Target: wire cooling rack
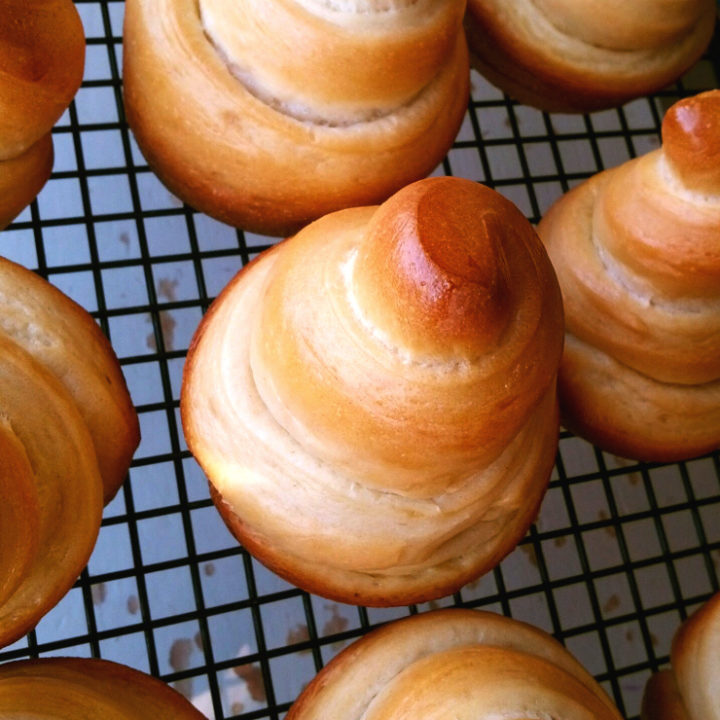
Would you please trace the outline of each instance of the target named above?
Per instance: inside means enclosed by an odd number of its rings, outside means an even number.
[[[521,545],[493,572],[447,599],[417,607],[376,610],[340,605],[299,591],[260,566],[230,537],[210,501],[205,479],[186,449],[177,413],[183,362],[192,333],[211,300],[243,264],[275,240],[238,232],[191,210],[169,194],[148,169],[125,124],[121,98],[122,0],[76,0],[88,38],[87,67],[82,89],[54,132],[56,159],[53,175],[35,203],[0,237],[0,253],[33,268],[91,311],[114,343],[139,413],[143,439],[122,492],[106,510],[98,544],[86,570],[66,598],[24,639],[0,652],[0,662],[31,656],[72,655],[105,657],[160,676],[186,695],[210,718],[280,718],[315,672],[343,647],[374,625],[433,606],[463,605],[494,610],[536,624],[557,636],[605,686],[627,718],[636,718],[646,677],[667,662],[672,633],[689,612],[720,588],[720,454],[671,465],[631,463],[608,455],[563,432],[556,468],[538,519]],[[676,98],[716,86],[720,64],[717,39],[709,54],[674,88],[615,110],[587,116],[550,116],[511,102],[474,73],[472,100],[456,143],[437,172],[483,181],[512,199],[533,223],[561,193],[593,173],[659,146],[658,132],[663,112]]]

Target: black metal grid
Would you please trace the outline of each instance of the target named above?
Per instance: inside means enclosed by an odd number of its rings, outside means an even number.
[[[377,610],[343,606],[310,596],[280,580],[256,563],[226,532],[209,499],[204,478],[187,451],[177,415],[182,365],[192,331],[210,302],[237,269],[275,240],[229,229],[181,205],[163,189],[146,166],[125,124],[121,98],[122,0],[76,0],[88,35],[88,64],[81,92],[54,132],[57,160],[51,180],[36,202],[0,237],[0,252],[33,268],[90,309],[118,350],[141,420],[143,442],[121,494],[106,510],[98,546],[85,572],[65,600],[24,639],[0,653],[0,661],[45,655],[90,655],[119,660],[166,679],[215,718],[281,718],[300,689],[340,648],[378,623],[432,606],[459,605],[491,609],[543,626],[566,644],[610,692],[627,718],[637,717],[644,679],[667,662],[671,634],[688,613],[720,588],[720,455],[716,453],[690,462],[662,465],[623,462],[564,432],[551,485],[537,522],[521,545],[495,571],[450,598],[418,607]],[[616,110],[588,116],[550,116],[511,102],[473,73],[473,98],[458,139],[439,171],[482,181],[510,197],[534,223],[558,195],[593,173],[657,146],[662,112],[678,97],[716,86],[720,62],[717,36],[709,55],[674,88]]]

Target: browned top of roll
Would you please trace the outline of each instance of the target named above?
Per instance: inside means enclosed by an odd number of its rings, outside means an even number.
[[[682,179],[686,187],[696,191],[720,194],[720,91],[712,90],[675,103],[666,113],[662,126],[663,148],[666,157],[674,170]]]
[[[413,351],[447,357],[454,355],[473,358],[497,342],[509,323],[512,310],[511,273],[508,257],[515,254],[517,242],[526,242],[531,231],[524,218],[500,195],[482,186],[445,180],[429,184],[417,184],[386,202],[373,217],[369,225],[366,240],[356,260],[357,296],[370,321]],[[401,312],[387,313],[387,307],[402,308]]]
[[[0,0],[0,118],[0,161],[19,155],[51,130],[76,93],[82,80],[85,52],[85,40],[80,18],[71,0]]]

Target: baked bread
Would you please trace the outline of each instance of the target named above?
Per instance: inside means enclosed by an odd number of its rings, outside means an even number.
[[[565,426],[607,451],[639,460],[676,461],[720,447],[720,91],[711,91],[676,103],[663,119],[663,148],[595,176],[565,195],[548,211],[538,228],[559,277],[565,306],[567,333],[559,380],[561,413]]]
[[[78,720],[82,718],[101,718],[105,720],[153,720],[169,718],[180,720],[205,720],[204,716],[199,712],[179,693],[158,679],[123,665],[105,660],[55,657],[6,663],[0,666],[0,717],[27,720]]]
[[[651,677],[646,687],[641,716],[642,720],[720,720],[720,656],[717,651],[720,646],[720,592],[697,611],[680,627],[673,640],[671,655],[671,669],[657,673]]]
[[[0,231],[35,197],[50,175],[53,159],[51,129],[71,102],[81,83],[84,68],[85,42],[82,24],[72,0],[0,0],[0,149]]]
[[[491,82],[517,100],[547,111],[586,112],[618,106],[627,101],[656,91],[675,81],[698,60],[710,42],[715,25],[715,0],[532,0],[468,0],[466,26],[473,64]]]
[[[0,459],[0,549],[0,648],[27,633],[70,588],[89,559],[99,530],[103,501],[109,501],[126,475],[131,457],[139,441],[138,423],[117,360],[104,336],[89,314],[37,275],[9,261],[0,258]]]
[[[379,207],[354,208],[328,215],[255,260],[234,278],[205,316],[188,352],[181,396],[182,419],[188,445],[208,476],[218,508],[231,530],[249,551],[280,575],[303,588],[345,602],[372,605],[407,604],[445,595],[494,566],[515,546],[532,522],[547,484],[557,445],[555,378],[562,342],[562,310],[556,279],[540,243],[522,214],[501,195],[466,179],[432,178],[409,185]]]
[[[124,31],[124,96],[128,121],[152,169],[174,193],[193,207],[237,227],[275,235],[284,235],[336,209],[381,202],[399,188],[432,172],[451,146],[466,110],[469,88],[469,62],[462,28],[463,0],[225,0],[127,0]]]
[[[323,720],[327,718],[344,718],[348,720],[399,720],[403,718],[471,718],[478,720],[501,718],[562,718],[566,720],[620,720],[620,714],[603,690],[562,645],[545,633],[524,623],[491,613],[471,610],[447,609],[417,615],[385,625],[357,641],[333,659],[306,688],[288,712],[287,720]]]

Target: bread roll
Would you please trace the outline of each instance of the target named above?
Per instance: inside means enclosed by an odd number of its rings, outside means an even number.
[[[81,83],[84,68],[85,44],[83,28],[72,0],[0,0],[0,140],[0,231],[37,195],[49,176],[53,164],[51,129],[71,102]]]
[[[673,461],[708,452],[720,446],[720,205],[720,91],[711,91],[675,104],[664,118],[662,148],[590,179],[561,198],[547,213],[538,228],[558,274],[565,304],[567,335],[559,381],[561,413],[568,428],[614,454],[642,460]]]
[[[127,117],[148,163],[172,191],[195,208],[244,229],[282,236],[333,210],[382,201],[400,187],[433,171],[451,146],[467,107],[470,67],[461,25],[464,0],[344,0],[330,3],[323,0],[127,0],[124,33],[124,88]]]
[[[619,712],[597,683],[559,643],[546,633],[518,621],[483,611],[448,609],[412,616],[377,629],[347,648],[329,663],[302,693],[288,713],[287,720],[324,720],[328,718],[343,718],[347,720],[402,720],[406,718],[494,720],[498,718],[562,718],[566,720],[621,720]]]
[[[508,200],[481,185],[457,178],[433,178],[408,186],[379,207],[356,208],[330,214],[261,256],[236,276],[207,313],[192,343],[186,364],[181,399],[182,420],[188,445],[210,479],[219,510],[238,539],[267,566],[299,586],[345,602],[380,605],[413,603],[447,594],[494,566],[522,537],[535,515],[553,464],[557,443],[555,376],[562,343],[562,311],[557,283],[544,251],[527,221]]]
[[[715,1],[709,0],[530,0],[468,0],[466,25],[473,63],[491,82],[517,100],[547,111],[586,112],[618,106],[626,101],[659,90],[677,79],[698,60],[710,42],[715,25]]]
[[[116,358],[99,328],[86,312],[32,272],[0,258],[0,490],[0,623],[0,648],[27,633],[68,591],[89,559],[99,530],[103,501],[111,498],[127,473],[130,459],[139,439],[137,421]]]
[[[720,720],[720,656],[717,651],[720,646],[720,593],[718,593],[696,612],[680,627],[673,640],[671,655],[671,669],[663,671],[652,676],[646,687],[641,716],[642,720]]]
[[[6,663],[0,666],[0,716],[8,720],[79,720],[83,718],[95,718],[105,720],[156,720],[170,718],[174,720],[206,720],[184,697],[161,681],[146,674],[122,665],[104,660],[54,657]]]
[[[111,345],[92,317],[81,307],[49,283],[27,269],[0,257],[0,333],[18,344],[55,375],[70,394],[89,431],[103,481],[105,504],[113,498],[126,477],[131,460],[140,440],[138,419],[130,398],[121,369]]]

